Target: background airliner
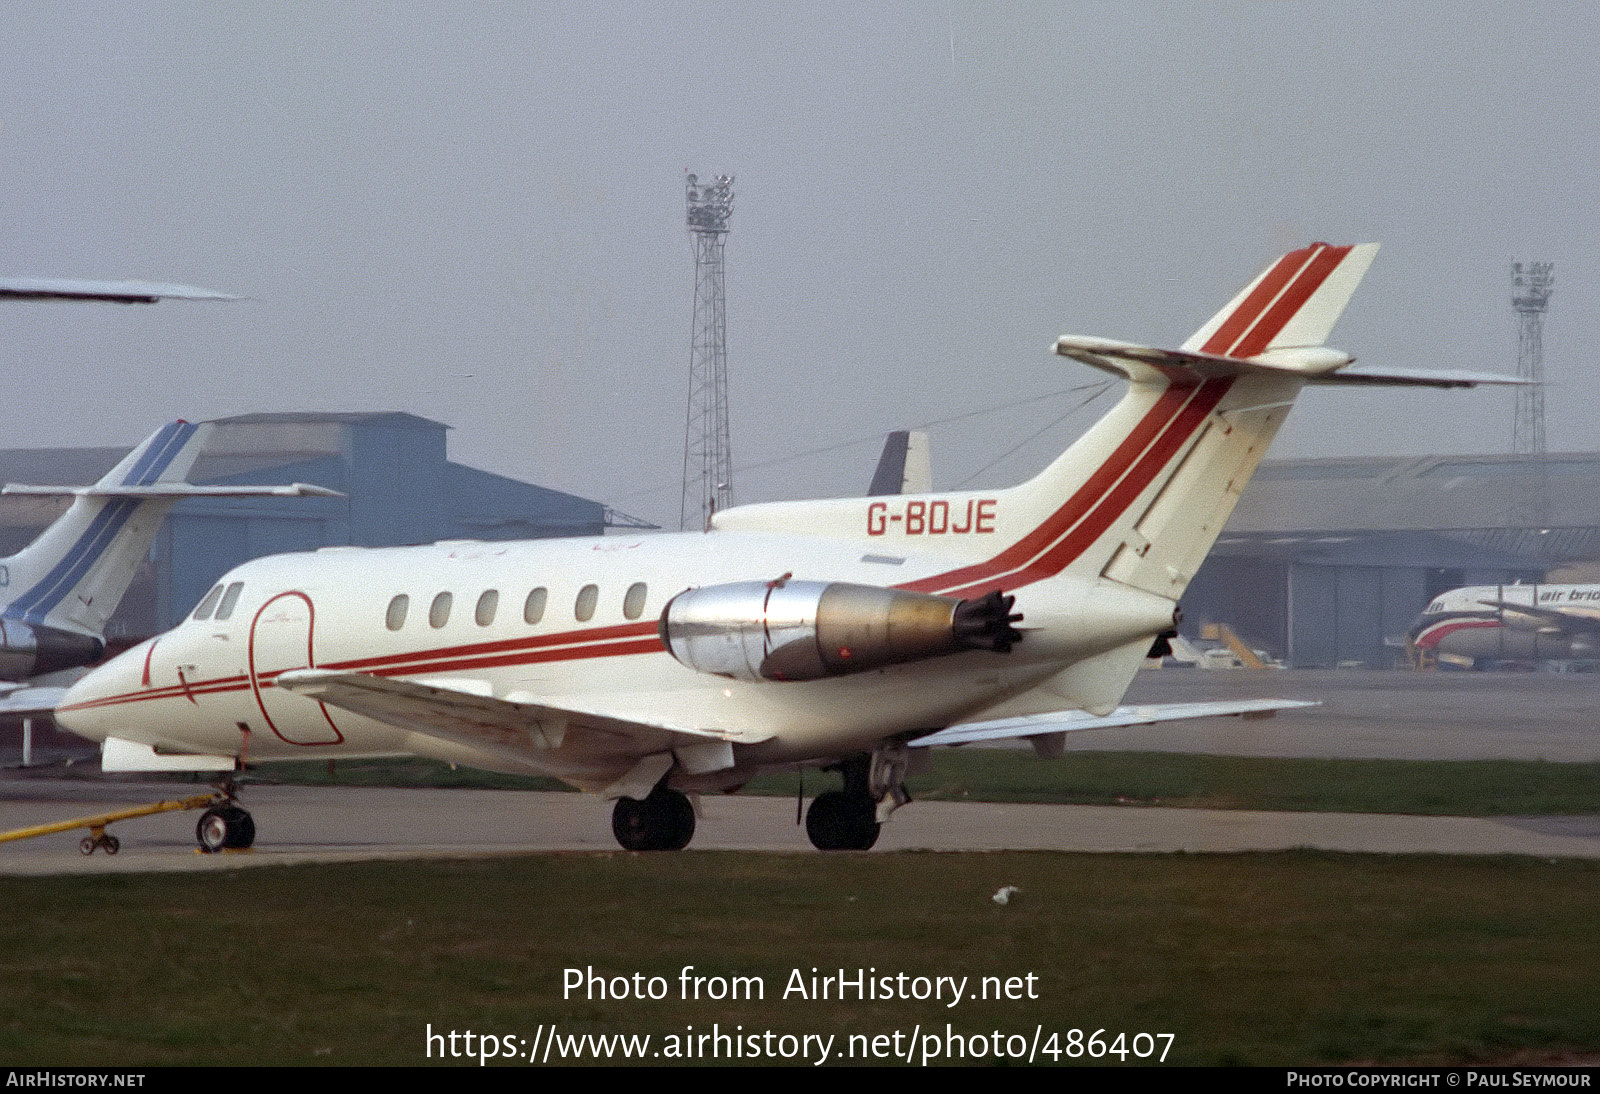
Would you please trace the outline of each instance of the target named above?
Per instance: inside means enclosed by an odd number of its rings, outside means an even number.
[[[818,795],[806,815],[807,834],[819,849],[870,848],[888,814],[905,801],[906,770],[931,745],[1025,736],[1048,756],[1076,729],[1273,708],[1284,701],[1119,709],[1123,694],[1159,635],[1174,627],[1178,600],[1305,383],[1467,385],[1500,379],[1471,373],[1348,370],[1352,357],[1323,345],[1377,247],[1317,244],[1283,255],[1176,351],[1077,336],[1058,339],[1055,352],[1127,379],[1124,398],[1036,478],[1010,489],[760,504],[721,511],[705,533],[512,543],[458,542],[390,549],[339,548],[259,559],[226,574],[185,623],[98,668],[69,691],[57,715],[66,727],[102,742],[107,769],[235,771],[258,760],[417,755],[504,771],[548,773],[614,800],[613,831],[624,848],[680,849],[694,833],[694,794],[733,791],[758,772],[807,766],[839,771],[843,787]],[[224,781],[224,799],[202,817],[196,833],[205,849],[249,845],[255,826]]]
[[[1600,659],[1600,584],[1512,584],[1463,587],[1447,591],[1431,601],[1411,627],[1407,642],[1417,653],[1465,666],[1496,660],[1521,662]]]

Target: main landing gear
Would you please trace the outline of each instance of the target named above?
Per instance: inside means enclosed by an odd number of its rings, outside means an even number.
[[[893,809],[911,800],[903,785],[909,756],[903,746],[887,746],[871,754],[854,756],[835,765],[843,777],[844,789],[825,792],[814,799],[806,814],[805,823],[808,838],[818,850],[867,850],[874,846],[881,830],[883,820]]]
[[[658,784],[645,800],[623,797],[616,800],[613,812],[613,833],[624,849],[638,851],[681,850],[689,844],[695,829],[695,809],[685,793]]]

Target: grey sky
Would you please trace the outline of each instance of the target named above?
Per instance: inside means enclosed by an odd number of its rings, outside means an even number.
[[[454,458],[676,523],[693,261],[683,224],[682,171],[737,173],[727,281],[735,463],[746,466],[856,437],[858,445],[735,473],[740,500],[860,492],[884,432],[1099,379],[1046,351],[1060,332],[1176,343],[1279,252],[1314,239],[1385,244],[1334,341],[1372,365],[1513,368],[1515,342],[1506,281],[1511,257],[1555,261],[1558,283],[1546,334],[1550,447],[1592,450],[1600,385],[1580,348],[1600,338],[1593,197],[1600,19],[1591,3],[1096,3],[700,4],[13,2],[0,7],[0,269],[13,274],[172,279],[246,294],[249,303],[121,308],[13,305],[0,313],[10,404],[7,446],[133,443],[162,421],[258,411],[402,409],[448,422]],[[1505,451],[1511,437],[1508,393],[1310,393],[1280,438],[1275,456]],[[987,464],[1082,399],[1071,394],[932,429],[936,485],[1015,482],[1058,451],[1104,399],[989,468]]]

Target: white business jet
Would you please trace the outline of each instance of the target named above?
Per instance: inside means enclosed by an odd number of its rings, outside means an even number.
[[[1010,489],[761,504],[717,512],[706,533],[322,551],[257,559],[226,574],[185,623],[100,667],[70,690],[58,713],[63,725],[103,743],[107,769],[236,771],[261,760],[414,755],[501,771],[549,774],[614,800],[613,832],[626,849],[679,849],[695,827],[695,794],[733,791],[759,772],[810,765],[840,771],[844,786],[814,799],[805,824],[819,849],[866,849],[905,794],[903,776],[925,746],[1024,736],[1050,756],[1070,730],[1299,705],[1283,701],[1118,708],[1125,690],[1159,636],[1173,628],[1179,600],[1303,384],[1336,382],[1465,386],[1500,379],[1475,373],[1347,371],[1352,358],[1323,344],[1377,248],[1318,244],[1285,255],[1254,280],[1178,351],[1076,336],[1059,339],[1057,353],[1127,378],[1123,400],[1035,479]],[[254,821],[231,799],[202,816],[197,833],[205,849],[249,845]]]

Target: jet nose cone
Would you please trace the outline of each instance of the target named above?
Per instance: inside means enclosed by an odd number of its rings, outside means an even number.
[[[126,699],[139,690],[145,654],[150,643],[146,642],[90,671],[67,690],[56,710],[55,718],[59,724],[73,732],[94,740],[103,740],[110,735],[118,718],[127,716],[121,708]]]

